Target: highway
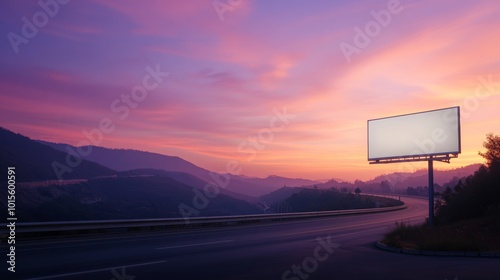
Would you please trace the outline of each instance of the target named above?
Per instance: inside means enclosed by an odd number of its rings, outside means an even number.
[[[423,223],[428,211],[426,199],[402,198],[408,206],[405,210],[383,213],[318,218],[271,223],[261,223],[241,226],[127,234],[109,234],[101,236],[72,237],[53,239],[18,240],[16,251],[16,273],[7,272],[4,264],[0,279],[103,279],[110,280],[175,279],[287,279],[291,280],[312,279],[417,279],[461,280],[468,279],[500,279],[500,259],[482,258],[413,256],[382,251],[374,246],[375,241],[382,239],[384,234],[391,229],[396,221]]]

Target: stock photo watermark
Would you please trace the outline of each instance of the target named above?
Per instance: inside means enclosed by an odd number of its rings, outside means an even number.
[[[8,266],[7,270],[10,272],[15,272],[16,266],[16,223],[17,219],[16,212],[16,172],[15,167],[8,167],[7,170],[8,187],[7,206],[8,215],[7,219],[6,226],[8,230],[8,237],[7,242],[10,246],[9,245],[7,256],[7,262]]]
[[[134,280],[135,278],[135,276],[129,275],[126,273],[126,267],[122,267],[120,273],[115,269],[112,269],[111,272],[114,277],[110,279],[113,280]]]
[[[416,155],[427,155],[432,154],[436,152],[436,147],[440,144],[445,143],[451,136],[443,128],[438,126],[434,128],[426,138],[418,139],[414,139],[413,143],[415,144],[416,149],[411,152],[411,154]],[[403,175],[401,168],[410,166],[413,173],[416,169],[415,162],[411,161],[407,161],[399,165],[398,169],[398,173],[394,173],[389,175],[384,176],[389,183],[389,187],[393,193],[395,190],[395,184],[404,180],[408,175]],[[458,117],[454,118],[447,113],[453,113],[453,111],[447,111],[442,114],[443,123],[446,125],[451,124],[451,127],[458,128]]]
[[[221,22],[225,20],[224,15],[227,12],[231,12],[235,10],[235,8],[239,6],[243,0],[214,0],[212,3],[213,7],[219,18]]]
[[[209,204],[211,199],[215,198],[219,193],[221,188],[226,188],[229,184],[231,179],[230,174],[237,175],[241,174],[243,169],[240,162],[235,160],[231,160],[226,163],[225,172],[215,173],[209,171],[209,175],[214,182],[210,182],[205,185],[202,192],[199,188],[193,188],[194,195],[191,206],[184,203],[180,203],[178,208],[186,224],[190,224],[190,217],[199,215],[201,210],[205,209]],[[283,131],[290,123],[290,121],[296,117],[296,115],[287,113],[287,108],[283,107],[281,111],[276,108],[273,109],[274,116],[270,118],[268,127],[260,129],[256,136],[250,136],[245,140],[240,143],[237,149],[240,154],[248,155],[245,161],[249,162],[254,160],[258,151],[265,150],[266,144],[274,141],[274,133]]]
[[[39,29],[44,27],[48,24],[50,19],[55,17],[59,12],[62,5],[65,5],[71,1],[69,0],[42,0],[38,1],[39,8],[41,9],[32,14],[31,19],[22,16],[21,20],[23,24],[19,33],[11,32],[7,33],[7,37],[15,53],[18,54],[20,50],[20,45],[29,43],[30,39],[32,39],[39,33]]]
[[[266,146],[265,143],[272,142],[274,139],[274,133],[283,131],[290,122],[290,121],[296,117],[296,115],[287,113],[287,109],[285,106],[282,111],[280,111],[274,107],[273,111],[275,115],[270,119],[268,128],[263,128],[259,130],[256,136],[252,136],[248,137],[246,141],[241,142],[237,149],[240,154],[248,155],[245,161],[253,161],[256,156],[258,151],[264,150]],[[276,124],[280,121],[280,125]]]
[[[500,82],[493,81],[493,75],[491,74],[486,78],[480,75],[478,78],[478,82],[474,90],[474,93],[467,96],[462,103],[462,107],[466,110],[461,111],[461,116],[465,119],[470,118],[471,114],[479,109],[481,102],[487,100],[490,96],[495,95],[500,95]]]
[[[347,62],[350,63],[354,54],[360,54],[362,50],[369,46],[373,39],[379,35],[385,27],[386,28],[391,23],[392,17],[402,12],[403,8],[399,0],[389,0],[387,3],[387,9],[383,9],[377,12],[373,10],[370,13],[373,19],[373,20],[367,22],[362,30],[359,26],[354,27],[354,33],[352,44],[344,41],[339,44],[339,46]]]
[[[332,238],[330,234],[325,238],[320,238],[322,237],[315,238],[319,245],[316,246],[313,252],[312,256],[305,257],[300,264],[293,264],[290,269],[286,270],[282,275],[281,280],[297,280],[301,279],[304,280],[309,278],[311,274],[317,271],[321,263],[325,261],[334,253],[334,249],[340,248],[340,244],[332,242]]]
[[[83,129],[82,133],[85,138],[76,145],[76,150],[69,146],[65,147],[66,152],[65,163],[61,163],[57,161],[52,162],[52,167],[59,181],[63,182],[63,174],[70,173],[81,164],[83,158],[89,156],[92,152],[92,146],[98,146],[103,142],[105,135],[112,133],[116,128],[115,121],[107,117],[102,117],[98,123],[98,127],[90,130]],[[119,120],[124,121],[130,114],[132,109],[138,108],[136,107],[147,98],[149,93],[158,87],[170,73],[161,71],[159,63],[155,68],[148,66],[144,69],[147,73],[143,78],[141,84],[132,88],[130,94],[123,94],[111,102],[110,110]]]

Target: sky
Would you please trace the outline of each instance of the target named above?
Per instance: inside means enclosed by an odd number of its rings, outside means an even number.
[[[367,120],[390,116],[456,106],[461,108],[462,153],[449,164],[436,162],[435,169],[450,169],[484,161],[478,154],[488,133],[500,134],[500,6],[496,0],[427,1],[407,0],[360,1],[302,0],[202,0],[192,1],[72,0],[11,1],[0,3],[0,33],[4,35],[0,47],[0,126],[31,138],[75,145],[94,143],[105,147],[134,149],[181,157],[201,167],[218,172],[228,172],[228,166],[237,163],[243,175],[261,177],[270,175],[314,179],[368,180],[380,174],[426,168],[426,163],[370,165],[367,159]]]

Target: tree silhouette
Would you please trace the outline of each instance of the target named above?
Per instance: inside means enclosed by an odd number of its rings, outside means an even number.
[[[362,190],[358,187],[355,189],[355,193],[358,195],[360,195],[361,191]]]
[[[436,204],[436,220],[441,223],[451,223],[462,220],[477,218],[488,216],[496,216],[500,217],[500,136],[496,136],[492,134],[488,134],[483,146],[488,150],[484,153],[480,153],[487,161],[487,165],[482,166],[472,175],[460,181],[452,188],[448,186],[442,195],[442,201]]]
[[[500,136],[490,133],[488,134],[487,135],[487,139],[483,144],[483,146],[488,150],[484,153],[480,152],[478,153],[487,160],[487,165],[490,166],[495,162],[500,162]]]

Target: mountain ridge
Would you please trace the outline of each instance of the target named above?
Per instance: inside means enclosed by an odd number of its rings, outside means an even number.
[[[16,180],[19,182],[25,181],[25,182],[45,180],[62,180],[61,176],[58,176],[56,168],[68,168],[69,171],[64,173],[64,179],[84,179],[101,176],[107,176],[116,174],[116,171],[94,162],[83,159],[79,163],[77,168],[72,168],[67,166],[68,160],[68,154],[37,142],[25,136],[0,127],[0,154],[2,154],[0,161],[0,168],[5,170],[10,166],[16,167]],[[3,181],[7,177],[0,179],[0,181]]]
[[[130,149],[116,149],[93,146],[85,146],[81,148],[87,149],[91,148],[92,152],[84,158],[89,160],[118,171],[124,171],[138,169],[157,169],[175,172],[182,172],[191,174],[206,182],[214,182],[219,180],[227,182],[227,186],[223,186],[228,190],[234,192],[239,193],[246,196],[257,197],[273,191],[285,185],[292,186],[300,186],[309,184],[320,183],[312,180],[296,178],[289,178],[273,175],[263,178],[250,177],[237,175],[216,173],[198,166],[177,156],[171,156],[155,153]],[[60,151],[65,151],[66,147],[77,148],[71,145],[60,143],[55,143],[39,140],[39,142]]]
[[[85,149],[91,147],[92,152],[82,160],[82,165],[74,168],[74,172],[65,174],[65,179],[75,179],[114,175],[118,172],[139,169],[156,169],[190,174],[207,183],[217,183],[228,191],[228,195],[247,201],[253,201],[257,198],[279,189],[284,186],[291,187],[309,187],[316,186],[320,188],[326,188],[334,186],[339,188],[348,187],[352,185],[371,186],[376,190],[378,185],[385,184],[382,188],[403,189],[410,187],[425,186],[427,182],[427,171],[422,169],[411,173],[392,173],[378,176],[371,180],[363,182],[357,179],[354,184],[338,180],[333,180],[323,183],[319,181],[297,178],[289,178],[276,175],[270,175],[264,178],[252,177],[241,175],[224,174],[216,173],[198,166],[177,156],[172,156],[131,149],[115,149],[93,146],[84,146]],[[55,153],[57,161],[64,162],[67,152],[67,147],[76,149],[77,147],[66,144],[35,140],[2,128],[0,134],[3,144],[3,154],[7,155],[1,164],[6,166],[17,161],[12,157],[13,153],[26,154],[18,161],[29,174],[38,172],[44,175],[23,175],[20,179],[26,178],[30,181],[43,180],[52,180],[57,179],[50,167],[53,161],[54,156],[46,155]],[[449,182],[455,177],[461,178],[472,174],[481,164],[475,164],[460,168],[443,171],[438,169],[434,171],[436,184],[443,184]],[[26,152],[36,150],[38,156],[42,154],[45,159],[40,162],[39,157],[30,157]],[[15,150],[10,150],[6,147],[10,146]],[[87,174],[89,168],[94,171]],[[7,135],[13,139],[8,139]],[[20,147],[24,145],[28,148]]]

